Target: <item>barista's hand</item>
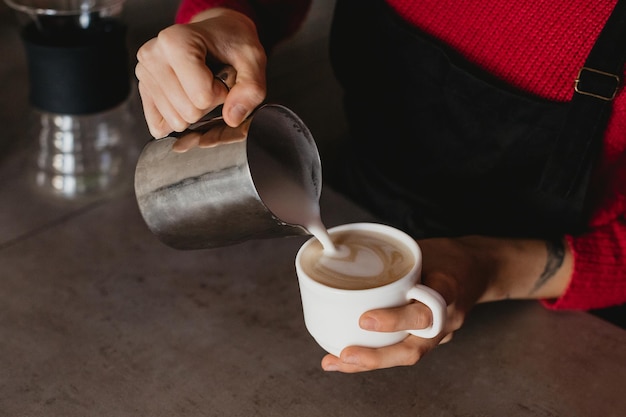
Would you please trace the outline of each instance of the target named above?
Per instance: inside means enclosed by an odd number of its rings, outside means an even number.
[[[137,53],[138,62],[135,73],[139,81],[139,90],[148,127],[153,137],[162,137],[174,131],[182,131],[220,104],[224,102],[223,113],[225,122],[232,127],[238,126],[265,98],[266,92],[265,72],[267,57],[257,35],[255,24],[244,14],[225,8],[208,9],[195,16],[191,23],[183,25],[173,25],[161,31],[158,36],[145,43]],[[222,82],[216,79],[205,63],[211,61],[228,64],[234,67],[237,73],[235,84],[228,93]]]
[[[572,255],[565,241],[556,243],[537,240],[502,239],[475,236],[451,239],[427,239],[419,242],[423,255],[422,282],[438,291],[448,303],[447,320],[443,333],[432,339],[424,339],[410,335],[400,343],[379,349],[374,349],[352,346],[344,349],[339,358],[327,354],[322,361],[322,369],[350,373],[400,366],[413,365],[439,344],[450,340],[454,332],[461,327],[472,307],[477,303],[513,298],[522,299],[554,298],[560,296],[568,285],[572,269]],[[360,326],[364,329],[383,332],[425,328],[431,324],[432,318],[429,309],[418,301],[405,306],[396,308],[375,310],[364,313],[360,320]]]

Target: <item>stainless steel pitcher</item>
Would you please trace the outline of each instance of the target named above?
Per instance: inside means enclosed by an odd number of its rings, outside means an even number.
[[[259,107],[237,128],[228,127],[220,115],[197,123],[184,132],[148,142],[139,157],[135,174],[135,189],[139,209],[150,230],[167,245],[179,249],[204,249],[234,244],[245,240],[310,234],[303,224],[307,221],[306,210],[313,206],[318,207],[322,184],[320,159],[315,142],[309,130],[296,114],[284,106],[273,104],[266,104]],[[267,201],[276,199],[277,194],[289,192],[283,180],[295,186],[302,195],[279,195],[292,206],[288,216],[277,215],[277,210]]]

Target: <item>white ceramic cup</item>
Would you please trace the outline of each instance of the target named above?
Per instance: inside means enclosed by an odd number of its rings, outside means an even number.
[[[306,328],[320,346],[328,352],[336,356],[347,346],[382,347],[398,343],[411,334],[424,338],[433,338],[441,332],[444,326],[446,315],[446,302],[440,294],[429,287],[419,284],[422,261],[420,248],[414,239],[402,231],[385,225],[373,223],[353,223],[339,226],[328,230],[331,237],[334,233],[351,230],[368,231],[386,235],[406,246],[415,259],[409,272],[397,280],[385,285],[373,288],[353,290],[340,289],[325,285],[311,278],[303,269],[301,261],[303,252],[318,239],[314,237],[303,244],[297,254],[295,263],[299,283]],[[406,305],[412,300],[420,301],[431,309],[433,321],[432,325],[426,329],[392,332],[378,332],[365,330],[359,327],[359,317],[368,310]]]

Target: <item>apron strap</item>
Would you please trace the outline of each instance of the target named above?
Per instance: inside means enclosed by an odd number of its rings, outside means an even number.
[[[590,53],[575,82],[575,92],[564,124],[550,158],[543,172],[539,187],[541,191],[573,201],[583,202],[593,163],[601,148],[602,138],[611,113],[612,101],[621,86],[624,62],[626,61],[626,1],[619,0]]]

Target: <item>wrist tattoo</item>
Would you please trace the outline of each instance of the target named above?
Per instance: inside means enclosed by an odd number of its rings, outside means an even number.
[[[532,294],[542,287],[548,280],[554,276],[563,263],[565,255],[565,247],[562,240],[546,241],[547,260],[543,271],[535,283],[530,293]]]

